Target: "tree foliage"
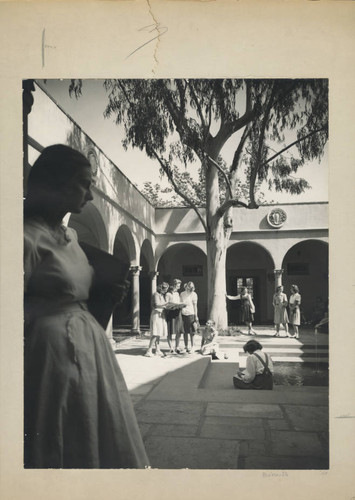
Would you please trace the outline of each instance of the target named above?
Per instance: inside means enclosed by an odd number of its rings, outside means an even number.
[[[300,166],[322,156],[328,137],[328,80],[318,79],[261,79],[257,80],[229,79],[171,79],[127,80],[105,80],[104,85],[108,95],[108,102],[104,115],[108,117],[114,116],[117,123],[124,127],[123,147],[137,147],[159,163],[161,172],[168,177],[173,189],[183,204],[196,208],[208,204],[208,198],[216,197],[214,205],[220,204],[220,217],[231,206],[245,206],[255,208],[261,203],[263,197],[259,190],[263,182],[271,189],[299,194],[309,187],[308,182],[295,176]],[[221,154],[222,147],[239,132],[232,162],[228,166]],[[218,187],[214,187],[214,193],[206,192],[206,175],[210,169],[216,169],[218,178]],[[189,167],[197,161],[200,168],[199,180],[194,180],[189,173]],[[77,96],[81,94],[81,80],[73,80],[69,90]],[[153,200],[160,201],[152,196],[152,186],[145,183],[146,194]]]
[[[162,174],[166,175],[176,195],[195,211],[206,233],[208,309],[208,316],[222,329],[228,324],[225,303],[226,278],[225,271],[227,244],[233,229],[233,207],[257,208],[262,201],[260,190],[265,185],[276,190],[297,194],[302,192],[309,186],[305,180],[296,176],[299,168],[310,161],[321,158],[328,138],[328,85],[326,80],[216,79],[172,79],[128,80],[105,80],[104,84],[108,97],[105,116],[114,118],[124,130],[122,145],[138,148],[158,163]],[[146,182],[145,193],[156,205],[161,202],[162,189]],[[81,94],[81,81],[73,80],[69,90],[77,96]],[[199,167],[199,176],[196,180],[190,175],[193,163]],[[233,145],[232,155],[228,158],[224,153],[227,146]],[[171,202],[177,200],[171,195]]]

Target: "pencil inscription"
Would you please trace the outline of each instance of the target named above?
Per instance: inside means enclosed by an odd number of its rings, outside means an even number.
[[[48,48],[52,49],[56,49],[56,46],[54,46],[46,44],[46,33],[45,27],[42,32],[42,68],[44,68],[45,64],[45,49],[49,49]]]
[[[147,33],[151,33],[155,31],[157,32],[157,35],[149,39],[149,40],[142,44],[138,47],[125,58],[127,59],[145,46],[153,41],[163,35],[168,31],[168,27],[160,25],[162,24],[158,22],[143,27],[137,30],[140,31],[146,31]]]

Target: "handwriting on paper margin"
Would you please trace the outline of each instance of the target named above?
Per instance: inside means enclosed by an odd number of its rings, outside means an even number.
[[[56,46],[49,45],[45,43],[45,31],[46,33],[45,27],[42,31],[42,68],[44,68],[45,64],[45,49],[50,48],[52,49],[56,49]]]
[[[146,31],[151,34],[154,30],[158,31],[158,34],[141,45],[128,55],[126,58],[127,59],[130,57],[139,50],[156,39],[163,35],[168,31],[168,27],[160,25],[162,24],[160,23],[153,23],[153,24],[145,26],[137,30],[138,31]],[[165,30],[161,32],[159,30]]]

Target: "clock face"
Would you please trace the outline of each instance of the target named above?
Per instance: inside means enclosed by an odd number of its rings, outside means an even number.
[[[287,218],[286,212],[280,208],[275,208],[277,209],[273,209],[268,213],[267,218],[268,222],[271,226],[275,228],[279,228],[283,225]]]

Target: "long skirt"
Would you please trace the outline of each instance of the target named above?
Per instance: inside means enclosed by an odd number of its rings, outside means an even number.
[[[149,464],[128,390],[118,363],[103,329],[89,312],[74,305],[64,312],[49,314],[33,320],[25,332],[25,395],[25,468],[143,468]]]

